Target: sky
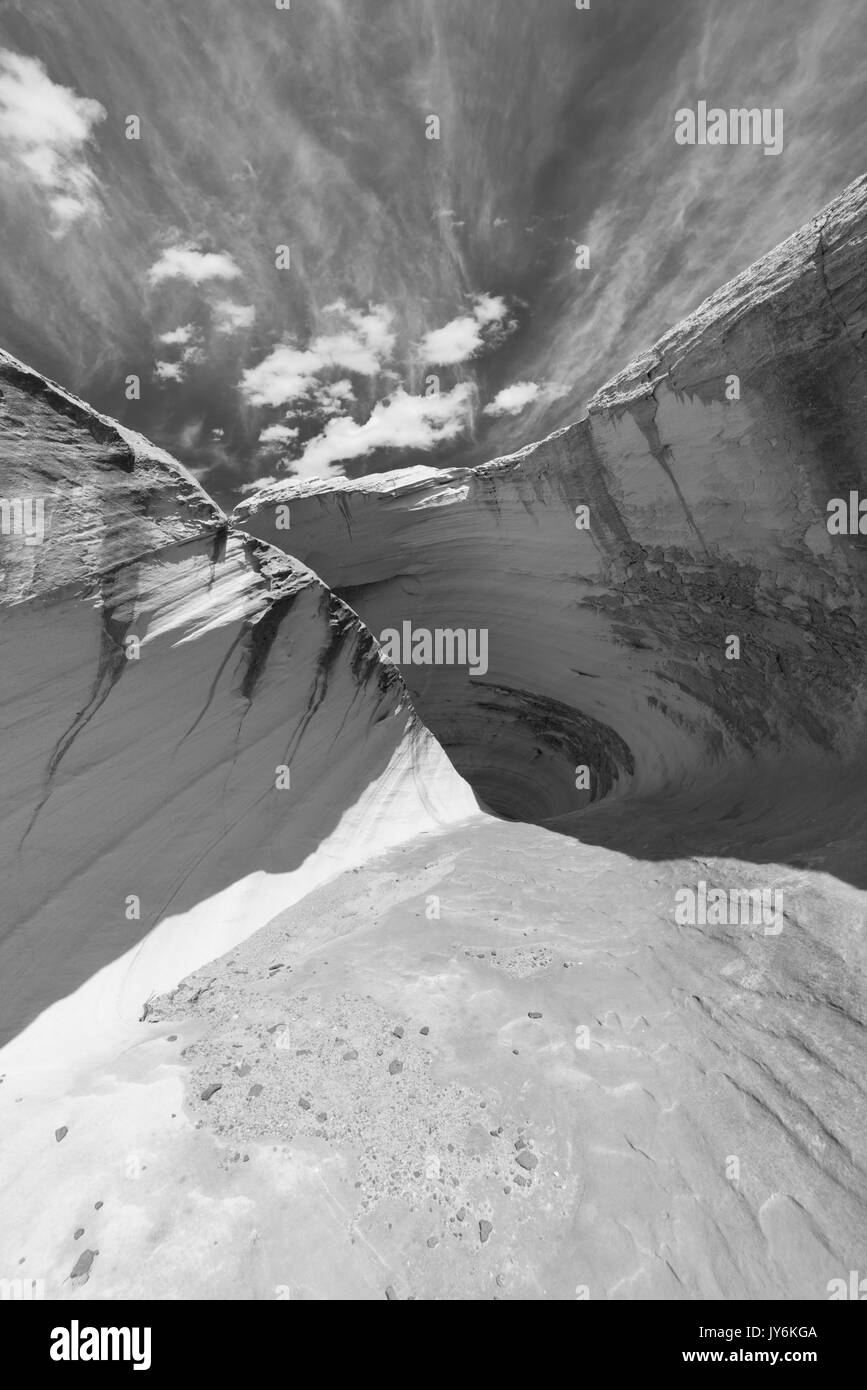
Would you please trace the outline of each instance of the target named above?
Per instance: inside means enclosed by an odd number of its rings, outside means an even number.
[[[580,416],[593,391],[720,285],[800,226],[867,166],[862,66],[867,44],[867,4],[859,0],[596,0],[580,10],[572,0],[89,0],[0,0],[0,345],[177,455],[225,507],[272,478],[350,476],[418,464],[475,464],[509,453]],[[676,113],[700,103],[783,111],[783,148],[770,156],[761,144],[679,144]]]

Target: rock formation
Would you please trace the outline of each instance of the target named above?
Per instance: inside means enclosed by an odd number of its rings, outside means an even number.
[[[826,1298],[833,1281],[865,1267],[863,541],[828,530],[828,503],[858,490],[864,474],[867,180],[861,179],[802,231],[703,305],[592,400],[586,418],[517,455],[471,470],[422,470],[267,489],[226,518],[177,463],[8,357],[0,358],[0,417],[6,510],[0,544],[4,750],[0,972],[1,1276],[42,1279],[48,1297],[355,1298]],[[719,907],[755,893],[774,913],[733,917]],[[428,651],[438,632],[452,663],[405,660]]]
[[[0,938],[0,1028],[6,1040],[49,1004],[75,991],[114,961],[109,1008],[122,978],[123,1012],[138,1018],[145,997],[242,938],[322,878],[406,836],[475,811],[474,799],[415,717],[395,669],[383,663],[364,624],[303,566],[235,529],[179,464],[3,354],[0,365],[5,494],[12,504],[43,502],[44,541],[32,544],[14,515],[0,542],[4,652],[3,720],[6,736],[1,873],[5,887]]]
[[[861,483],[867,415],[865,264],[867,180],[861,179],[803,230],[716,294],[594,397],[585,418],[520,453],[469,471],[418,469],[358,479],[276,484],[240,505],[235,518],[251,532],[290,548],[356,609],[375,633],[402,628],[488,629],[488,671],[474,676],[466,667],[405,665],[402,671],[419,712],[492,811],[541,823],[576,812],[586,800],[673,792],[761,754],[856,752],[859,694],[864,662],[864,542],[827,533],[827,502]],[[590,766],[590,793],[576,792],[574,767]],[[740,638],[740,660],[727,659],[727,637]]]

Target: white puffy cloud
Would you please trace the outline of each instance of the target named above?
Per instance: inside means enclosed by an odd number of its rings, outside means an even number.
[[[194,343],[183,347],[179,361],[171,362],[163,359],[155,362],[155,376],[162,381],[173,381],[179,383],[186,379],[188,367],[193,364],[201,364],[205,359],[205,355],[201,347]],[[173,334],[163,335],[162,341],[173,338]],[[176,330],[176,334],[185,330]],[[174,342],[181,342],[176,337]]]
[[[285,444],[296,438],[299,433],[298,429],[279,424],[275,424],[262,430],[259,435],[259,443],[264,444]]]
[[[45,194],[52,214],[54,234],[60,235],[84,214],[98,212],[97,181],[87,161],[86,147],[96,125],[108,115],[101,103],[53,82],[41,61],[5,50],[0,50],[0,168],[5,175],[20,177]]]
[[[350,417],[345,416],[329,420],[320,434],[306,444],[300,459],[291,464],[292,472],[303,478],[319,476],[328,468],[339,462],[365,456],[381,448],[397,448],[430,450],[443,441],[453,439],[465,428],[468,421],[473,391],[467,383],[459,383],[449,392],[431,396],[413,396],[400,387],[390,398],[377,403],[367,421],[360,424]]]
[[[480,294],[475,297],[473,313],[475,318],[482,326],[499,325],[504,323],[508,314],[508,307],[503,297]]]
[[[299,349],[287,344],[278,345],[262,362],[242,374],[240,389],[246,400],[253,406],[282,406],[301,399],[319,387],[334,396],[335,384],[320,383],[317,379],[321,372],[337,369],[369,377],[377,375],[394,350],[395,336],[391,328],[391,313],[380,305],[366,312],[348,310],[343,301],[338,301],[323,311],[341,317],[344,321],[337,331],[316,335],[306,349]]]
[[[473,357],[484,345],[479,324],[475,318],[470,316],[462,316],[453,320],[443,327],[426,334],[421,345],[424,361],[434,365],[447,366],[459,364]]]
[[[168,247],[146,273],[149,283],[154,286],[164,281],[175,278],[183,279],[194,285],[199,285],[211,280],[229,280],[241,277],[242,271],[229,254],[202,252],[193,245]]]
[[[316,380],[316,374],[326,364],[320,356],[310,351],[298,349],[284,344],[278,346],[258,365],[243,372],[240,385],[241,392],[249,404],[256,406],[280,406],[302,398],[312,389]]]
[[[189,343],[194,337],[197,331],[194,324],[187,324],[159,335],[157,341],[168,346],[183,346]]]
[[[252,327],[256,316],[255,305],[243,305],[227,299],[218,301],[213,307],[215,331],[226,335],[235,331]]]
[[[492,335],[496,340],[515,326],[508,321],[508,306],[502,297],[480,294],[475,297],[472,312],[459,316],[441,328],[430,331],[424,337],[420,345],[420,351],[424,361],[432,365],[445,366],[457,365],[472,358],[486,346],[487,340],[483,330],[493,330]]]
[[[173,363],[158,359],[155,363],[155,374],[158,380],[167,382],[172,381],[179,383],[185,379],[186,373],[182,362]]]
[[[541,395],[542,389],[537,382],[525,381],[518,381],[503,389],[484,407],[483,414],[491,417],[516,416]]]

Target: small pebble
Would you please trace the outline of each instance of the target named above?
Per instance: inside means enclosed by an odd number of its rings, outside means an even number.
[[[95,1203],[94,1210],[99,1210],[103,1207],[104,1203],[100,1200]]]
[[[528,1149],[524,1149],[517,1156],[516,1160],[519,1165],[526,1170],[531,1171],[538,1165],[538,1157]]]
[[[430,1028],[427,1026],[425,1026],[420,1029],[420,1034],[424,1036],[428,1036],[430,1032]]]
[[[393,1035],[395,1038],[402,1039],[404,1036],[405,1029],[401,1026],[397,1026],[393,1031]]]
[[[385,1291],[385,1296],[388,1301],[396,1301],[398,1296],[397,1296],[396,1292],[392,1286],[388,1286]]]
[[[395,1075],[399,1073],[403,1070],[403,1064],[398,1060],[393,1060],[389,1065],[388,1071],[391,1075]]]
[[[543,1016],[541,1012],[529,1012],[527,1016],[531,1019],[541,1019]]]
[[[343,1054],[343,1061],[352,1061],[357,1060],[359,1055],[357,1051],[353,1049],[354,1050],[350,1050]]]
[[[58,1143],[64,1139],[68,1132],[68,1127],[63,1126],[55,1130],[55,1138]]]
[[[84,1233],[85,1228],[81,1227],[76,1229],[74,1235],[74,1239],[78,1240]]]
[[[482,1244],[486,1243],[489,1238],[493,1228],[492,1223],[486,1220],[480,1220],[479,1225],[480,1240]]]
[[[305,1110],[311,1110],[311,1102],[303,1097],[300,1097],[298,1103],[299,1107]]]
[[[207,1102],[214,1094],[222,1088],[222,1083],[212,1083],[203,1090],[200,1097],[203,1102]]]

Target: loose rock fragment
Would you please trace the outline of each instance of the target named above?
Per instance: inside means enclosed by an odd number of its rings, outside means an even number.
[[[72,1279],[80,1279],[87,1283],[94,1259],[99,1254],[99,1250],[88,1250],[82,1252],[69,1276]]]

